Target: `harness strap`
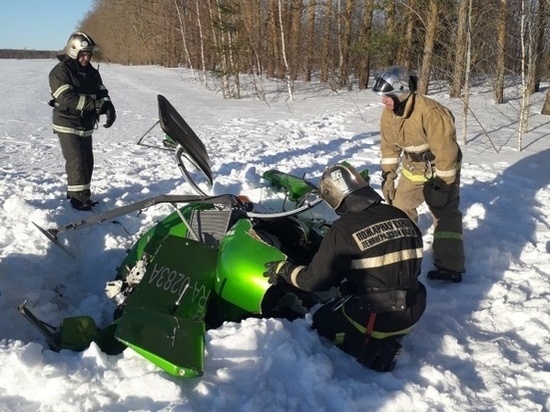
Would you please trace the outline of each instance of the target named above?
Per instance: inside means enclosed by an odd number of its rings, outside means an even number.
[[[367,323],[366,332],[365,334],[369,336],[372,334],[376,317],[376,313],[375,312],[371,312]]]

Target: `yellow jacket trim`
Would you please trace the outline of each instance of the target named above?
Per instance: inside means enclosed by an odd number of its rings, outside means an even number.
[[[388,337],[400,335],[404,335],[408,333],[412,330],[415,325],[412,325],[409,327],[401,330],[390,332],[373,331],[370,336],[377,339],[383,339]],[[349,317],[345,311],[344,306],[341,307],[341,308],[344,315],[349,322],[358,330],[363,334],[367,333],[366,332],[366,327],[360,324],[350,317]]]
[[[401,170],[401,174],[406,178],[411,181],[415,183],[419,183],[419,184],[427,182],[429,180],[426,176],[418,174],[414,174],[407,169],[403,168]]]

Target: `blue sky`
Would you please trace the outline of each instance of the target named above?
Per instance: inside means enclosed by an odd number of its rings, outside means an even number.
[[[62,49],[71,33],[78,28],[79,21],[83,19],[88,11],[92,8],[93,0],[0,0],[0,49],[23,49],[46,50],[58,50]]]

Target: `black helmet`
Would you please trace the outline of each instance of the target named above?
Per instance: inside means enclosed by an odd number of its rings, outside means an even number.
[[[367,181],[352,167],[346,164],[337,164],[327,168],[320,179],[319,190],[320,197],[330,205],[335,211],[341,205],[346,196],[364,187],[368,187],[369,185]]]
[[[398,66],[393,66],[389,68],[376,78],[375,83],[372,89],[374,92],[380,95],[395,94],[407,93],[416,91],[417,81],[417,76],[412,75],[403,68]]]
[[[65,48],[65,53],[71,58],[77,60],[79,52],[83,51],[92,53],[98,50],[97,46],[93,39],[88,35],[83,32],[77,31],[72,33],[68,40],[67,44]]]

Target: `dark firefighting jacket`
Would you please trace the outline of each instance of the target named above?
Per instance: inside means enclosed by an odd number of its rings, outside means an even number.
[[[343,310],[345,317],[361,332],[369,313],[379,313],[375,327],[379,338],[385,336],[380,332],[395,332],[404,333],[418,321],[424,311],[426,303],[426,289],[418,280],[421,269],[423,250],[422,236],[420,231],[404,212],[397,208],[380,202],[381,198],[367,187],[347,196],[338,211],[343,212],[326,233],[318,250],[309,265],[305,266],[290,265],[290,270],[285,279],[290,283],[303,290],[312,292],[327,290],[333,287],[339,287],[344,304],[338,309],[336,304],[333,310]]]
[[[421,233],[414,223],[400,209],[381,203],[376,203],[362,211],[346,213],[336,220],[326,234],[317,252],[308,266],[294,266],[289,281],[299,288],[306,291],[323,291],[339,285],[345,279],[349,282],[354,294],[360,296],[378,290],[418,288],[417,278],[420,272],[423,249]]]
[[[54,106],[52,120],[54,132],[70,134],[81,136],[91,136],[97,123],[97,111],[101,101],[110,101],[109,94],[102,81],[99,71],[90,64],[83,66],[76,60],[64,55],[58,56],[59,62],[52,70],[49,75],[50,90],[53,100],[49,103]]]

